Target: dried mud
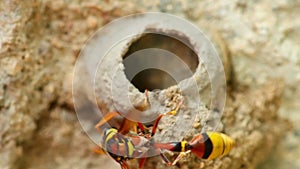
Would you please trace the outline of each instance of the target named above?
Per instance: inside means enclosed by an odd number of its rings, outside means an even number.
[[[300,32],[299,11],[300,1],[235,1],[228,2],[218,1],[214,2],[206,1],[156,1],[150,2],[133,0],[127,1],[93,1],[45,0],[41,1],[33,0],[9,0],[0,2],[0,168],[7,169],[17,169],[21,168],[36,169],[43,169],[54,168],[60,169],[79,168],[97,169],[102,168],[120,168],[110,157],[93,154],[91,150],[95,145],[82,130],[73,107],[72,92],[72,83],[73,69],[80,50],[89,37],[99,28],[114,19],[133,13],[153,11],[170,13],[188,19],[203,30],[217,47],[219,52],[223,56],[228,85],[227,101],[221,124],[218,130],[226,133],[235,139],[237,143],[235,148],[227,156],[211,161],[206,161],[198,159],[192,155],[185,157],[175,168],[238,169],[269,168],[299,168],[300,147],[299,142],[299,104],[298,99],[300,95],[300,57],[299,38]],[[147,160],[146,168],[167,168],[158,157]],[[130,164],[137,167],[134,159]]]

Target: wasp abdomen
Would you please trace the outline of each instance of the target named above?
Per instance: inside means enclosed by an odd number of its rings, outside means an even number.
[[[206,132],[208,133],[203,133],[196,136],[189,142],[188,147],[187,149],[191,150],[194,154],[200,158],[205,159],[214,159],[223,155],[224,155],[228,154],[231,149],[232,149],[234,145],[234,141],[231,138],[224,134],[216,132]]]

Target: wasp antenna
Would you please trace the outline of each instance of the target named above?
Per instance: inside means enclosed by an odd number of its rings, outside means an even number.
[[[150,100],[149,102],[149,97],[148,92],[150,92],[146,89],[144,93],[145,95],[145,99],[143,103],[141,105],[135,106],[135,108],[141,111],[143,111],[147,109],[149,107],[151,107]]]
[[[182,99],[177,105],[175,109],[165,114],[166,115],[173,115],[177,114],[178,111],[181,106],[182,106],[183,102],[184,99]]]
[[[147,108],[148,106],[151,107],[151,104],[149,100],[149,91],[147,88],[145,91],[145,99],[144,106],[145,104]]]

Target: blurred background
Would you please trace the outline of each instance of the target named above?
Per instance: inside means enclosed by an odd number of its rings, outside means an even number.
[[[176,168],[205,168],[282,169],[287,168],[300,169],[300,101],[300,0],[283,0],[279,1],[265,0],[258,1],[252,0],[213,1],[209,0],[198,1],[188,0],[155,0],[150,2],[145,0],[104,1],[98,0],[83,1],[79,0],[1,0],[0,5],[0,169],[46,169],[50,168],[65,169],[79,169],[120,168],[110,157],[96,155],[91,151],[95,145],[82,130],[73,107],[72,88],[73,68],[80,51],[84,44],[95,31],[115,19],[131,14],[143,12],[165,12],[186,19],[200,28],[208,37],[216,47],[223,58],[228,84],[227,102],[223,119],[223,130],[236,139],[238,144],[229,156],[213,161],[204,161],[188,156]],[[153,159],[152,164],[147,164],[145,168],[167,168],[162,164],[156,164],[161,159]],[[132,166],[136,166],[134,159]]]

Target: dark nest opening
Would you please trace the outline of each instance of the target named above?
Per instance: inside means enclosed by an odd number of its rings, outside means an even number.
[[[177,78],[177,82],[169,73],[159,69],[151,68],[142,70],[134,75],[130,74],[130,70],[137,66],[141,66],[138,64],[148,64],[144,62],[149,62],[149,59],[137,59],[137,61],[128,63],[124,61],[128,57],[136,52],[140,51],[144,49],[148,49],[153,48],[165,50],[175,55],[180,59],[187,65],[191,72],[190,74],[182,76],[179,80],[182,80],[190,77],[196,70],[198,66],[199,62],[197,54],[189,47],[193,46],[190,43],[188,38],[184,36],[177,33],[157,33],[146,33],[144,34],[133,42],[132,42],[124,56],[123,56],[123,63],[125,67],[125,73],[127,77],[131,82],[139,91],[143,92],[147,89],[151,91],[157,89],[165,89],[169,87],[177,84],[178,80]],[[151,59],[152,64],[170,64],[175,63],[171,60],[166,60],[162,61],[162,59]],[[176,73],[181,68],[176,65],[175,64],[173,68],[171,64],[172,70]],[[159,58],[165,57],[166,53],[160,53]],[[141,56],[136,58],[142,58]]]

